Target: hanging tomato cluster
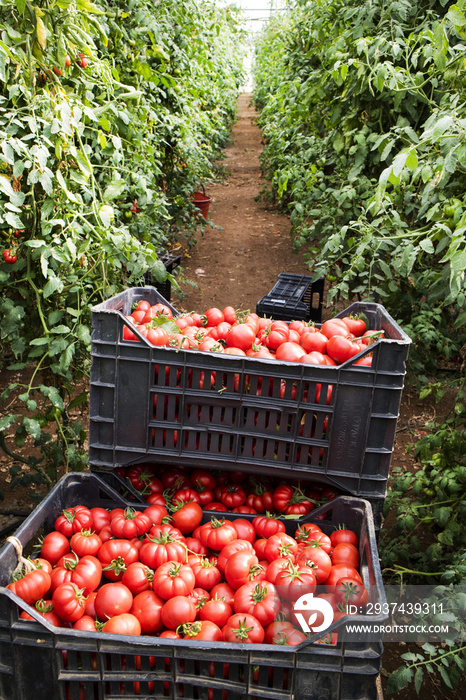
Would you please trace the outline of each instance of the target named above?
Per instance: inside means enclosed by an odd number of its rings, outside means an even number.
[[[296,528],[293,536],[286,533],[283,521],[269,515],[258,515],[251,519],[212,517],[202,524],[203,512],[200,505],[190,500],[171,516],[162,505],[150,505],[141,511],[130,508],[116,508],[110,511],[100,507],[90,508],[80,504],[66,509],[56,518],[54,530],[43,538],[39,557],[33,561],[35,568],[16,577],[7,587],[55,626],[128,635],[151,635],[178,639],[295,645],[307,640],[307,636],[301,629],[292,606],[302,595],[310,593],[327,600],[333,608],[334,620],[363,609],[369,596],[359,573],[358,537],[351,529],[335,529],[329,537],[316,523],[306,522]],[[333,634],[321,642],[335,644],[338,636]],[[24,610],[21,619],[32,619]]]
[[[205,510],[238,513],[258,514],[267,512],[286,515],[304,516],[311,512],[316,505],[321,505],[336,497],[339,492],[333,488],[310,482],[303,483],[299,481],[282,483],[267,477],[262,477],[239,471],[227,471],[217,472],[204,469],[190,469],[178,467],[149,464],[141,464],[128,467],[118,467],[114,470],[127,480],[136,491],[150,504],[156,504],[167,508],[175,516],[177,509],[190,500]]]
[[[347,361],[367,349],[369,345],[383,336],[383,331],[368,330],[364,319],[352,316],[327,320],[320,327],[300,320],[289,323],[269,318],[260,318],[256,313],[244,312],[237,313],[231,305],[223,309],[210,308],[203,314],[180,314],[174,318],[171,309],[162,303],[151,304],[146,300],[141,300],[131,314],[125,318],[153,345],[172,347],[290,362],[300,362],[316,365],[337,365]],[[123,335],[125,340],[139,340],[131,328],[125,325]],[[353,364],[371,366],[371,356],[366,354]]]

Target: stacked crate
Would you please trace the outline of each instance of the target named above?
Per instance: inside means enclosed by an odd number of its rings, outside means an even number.
[[[325,533],[344,521],[359,537],[362,578],[373,602],[383,603],[385,599],[378,557],[376,531],[380,527],[387,480],[406,367],[409,339],[379,304],[355,303],[339,315],[365,313],[371,330],[384,330],[386,337],[370,347],[372,366],[356,366],[351,360],[337,367],[306,365],[151,346],[141,335],[138,342],[123,340],[123,331],[134,305],[144,298],[151,304],[168,302],[152,287],[127,290],[93,309],[93,322],[89,454],[93,474],[69,476],[62,480],[15,534],[25,548],[40,531],[47,532],[62,509],[78,503],[111,508],[129,503],[112,485],[116,468],[142,463],[243,471],[252,474],[272,474],[281,479],[314,480],[337,488],[343,495],[305,517],[304,522],[317,520]],[[320,643],[317,634],[298,647],[195,642],[142,636],[137,638],[53,628],[36,614],[40,626],[17,619],[23,603],[9,590],[0,590],[0,698],[27,700],[29,669],[34,669],[34,695],[37,700],[112,700],[120,696],[225,700],[291,700],[304,697],[310,700],[376,700],[382,649],[381,641],[359,642],[347,637],[346,622],[338,620],[327,631],[338,631],[338,643],[330,646]],[[6,586],[17,563],[15,549],[8,543],[0,553],[0,584]],[[358,616],[358,623],[379,624],[386,616]],[[297,523],[290,521],[286,527],[295,529]]]

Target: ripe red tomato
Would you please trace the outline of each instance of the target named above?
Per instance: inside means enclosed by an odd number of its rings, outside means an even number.
[[[226,624],[233,613],[232,606],[222,598],[214,597],[207,601],[201,608],[199,614],[201,620],[209,620],[217,625],[221,628]]]
[[[283,522],[272,516],[266,515],[260,515],[254,518],[252,522],[258,537],[267,539],[274,534],[281,532],[285,532],[285,526]]]
[[[176,595],[167,600],[162,607],[161,616],[162,622],[165,627],[172,630],[176,630],[181,625],[194,622],[197,614],[195,605],[193,601],[182,593],[181,595]]]
[[[346,564],[355,568],[358,568],[359,564],[359,552],[356,546],[350,543],[341,542],[334,546],[331,557],[332,559],[332,564]]]
[[[166,507],[156,504],[152,504],[147,507],[144,512],[151,520],[152,525],[161,525],[164,518],[168,516],[168,511]]]
[[[323,550],[320,546],[311,543],[311,546],[305,546],[297,558],[296,562],[299,567],[303,567],[307,566],[311,569],[315,576],[318,585],[327,581],[332,565],[332,561],[328,553]]]
[[[130,612],[139,620],[141,627],[142,634],[153,634],[161,630],[163,627],[161,612],[165,602],[152,590],[147,590],[135,595]]]
[[[224,573],[226,581],[236,590],[245,583],[253,579],[255,574],[259,574],[259,561],[254,552],[246,550],[241,550],[232,554],[226,562]]]
[[[117,615],[130,612],[133,604],[133,596],[129,588],[119,581],[103,584],[98,590],[94,602],[94,606],[97,618],[102,621],[106,620]]]
[[[203,516],[203,511],[200,505],[195,502],[192,501],[184,503],[181,507],[172,510],[171,523],[176,528],[184,535],[192,533],[200,524]]]
[[[154,574],[153,585],[153,590],[164,600],[177,596],[186,596],[195,588],[195,576],[190,566],[173,561],[169,561],[157,568]]]
[[[17,260],[17,256],[16,254],[11,252],[11,249],[5,249],[2,254],[3,259],[6,263],[11,264],[15,263]]]
[[[224,320],[232,325],[236,322],[237,318],[237,313],[233,306],[228,306],[223,309],[223,312]]]
[[[306,352],[298,342],[286,341],[277,347],[276,352],[276,359],[280,361],[296,362],[300,361],[301,358],[306,355]]]
[[[86,598],[83,589],[81,589],[74,583],[69,582],[60,585],[53,591],[52,598],[53,607],[56,613],[61,620],[67,622],[75,622],[84,615]]]
[[[80,557],[87,555],[95,556],[102,545],[102,541],[98,534],[91,530],[87,529],[76,533],[71,537],[70,542],[71,549]]]
[[[280,532],[269,537],[266,545],[264,551],[265,556],[268,561],[271,562],[278,558],[290,558],[294,559],[298,551],[298,544],[294,538],[284,532]]]
[[[328,339],[327,336],[322,333],[317,331],[318,332],[308,332],[303,334],[301,338],[301,344],[303,348],[307,353],[316,352],[325,355],[327,346]]]
[[[246,493],[244,489],[238,484],[233,483],[223,488],[220,495],[220,500],[228,509],[232,509],[242,505],[246,502]]]
[[[219,309],[215,307],[211,307],[205,312],[206,324],[204,325],[211,326],[217,326],[225,320],[223,312]]]
[[[209,620],[205,620],[184,624],[181,629],[184,633],[184,639],[188,639],[192,641],[200,641],[223,642],[223,635],[219,626],[215,623]]]
[[[231,542],[226,545],[221,549],[217,559],[217,566],[221,573],[224,573],[226,564],[230,557],[236,552],[240,551],[244,551],[253,552],[253,548],[250,541],[242,539],[237,538]]]
[[[224,601],[233,608],[233,603],[234,599],[235,589],[226,582],[221,582],[221,583],[213,587],[211,591],[211,595],[212,599],[217,598],[226,600]]]
[[[134,562],[127,567],[122,577],[121,582],[129,588],[133,595],[137,595],[151,588],[154,573],[153,570],[143,563],[139,561],[138,562]]]
[[[260,623],[264,627],[273,622],[280,610],[280,600],[274,585],[268,581],[256,583],[256,581],[249,581],[237,589],[234,598],[234,609],[236,613],[246,613],[254,616]]]
[[[339,364],[343,363],[350,359],[361,351],[362,346],[342,336],[334,335],[329,338],[327,345],[327,354]]]
[[[23,577],[16,580],[6,586],[10,590],[23,600],[30,605],[45,597],[51,586],[51,576],[45,569],[37,568],[24,575]]]
[[[349,332],[347,326],[341,319],[337,318],[333,318],[328,320],[323,323],[319,331],[328,338],[334,335],[339,335],[346,338]]]
[[[334,592],[335,587],[340,579],[346,577],[355,579],[362,583],[361,577],[357,569],[353,567],[343,564],[337,564],[331,566],[330,572],[325,582],[325,587],[328,592]]]
[[[235,528],[230,522],[223,519],[219,520],[212,515],[212,519],[200,527],[199,538],[205,546],[216,551],[220,551],[225,545],[234,540],[237,539],[237,533]]]
[[[253,544],[256,538],[256,534],[253,526],[250,520],[242,518],[238,518],[232,521],[232,522],[237,532],[238,538],[240,540],[245,540]]]
[[[338,544],[343,542],[350,543],[357,547],[359,542],[357,534],[351,530],[340,528],[331,533],[330,538],[332,546],[334,547]]]
[[[67,537],[71,537],[75,533],[87,529],[92,528],[93,520],[89,509],[83,506],[75,506],[77,507],[64,509],[61,515],[56,519],[54,527],[58,531]]]
[[[222,631],[223,633],[224,641],[228,642],[247,643],[262,643],[265,635],[263,628],[257,619],[252,615],[241,613],[235,613],[229,620]]]
[[[289,601],[296,602],[303,594],[314,593],[317,583],[316,577],[312,569],[306,566],[293,565],[282,569],[277,575],[275,581],[275,585],[277,592],[281,598]]]
[[[353,605],[357,606],[359,612],[364,612],[368,599],[368,592],[365,586],[357,579],[349,576],[344,576],[336,584],[334,593],[337,603],[338,604],[343,605],[345,610],[349,605]]]
[[[102,565],[102,572],[105,577],[112,581],[117,581],[121,579],[127,566],[134,562],[139,560],[139,553],[137,547],[128,540],[122,539],[110,539],[104,542],[99,551],[97,556]]]
[[[228,347],[236,347],[245,351],[249,350],[253,344],[256,338],[256,334],[254,329],[246,323],[239,323],[239,324],[232,326],[228,332],[225,339]]]
[[[130,635],[137,636],[141,634],[141,626],[137,617],[129,613],[126,613],[114,616],[107,621],[102,629],[103,632],[124,635]]]
[[[162,531],[159,536],[147,534],[139,550],[138,559],[143,563],[155,571],[158,567],[167,562],[186,562],[187,554],[185,543],[169,531]],[[164,528],[168,526],[161,526]]]
[[[191,564],[191,567],[195,577],[195,585],[208,591],[210,590],[221,581],[222,575],[216,564],[216,560],[212,561],[204,557],[196,557]]]
[[[95,590],[100,584],[103,572],[101,563],[98,558],[90,555],[86,555],[80,559],[76,564],[72,566],[72,572],[71,581],[76,584],[79,588],[84,590],[84,595],[87,596],[90,592]]]
[[[54,530],[46,535],[43,540],[40,552],[40,556],[51,563],[53,567],[62,556],[70,552],[70,543],[66,536],[61,533]]]
[[[345,324],[348,328],[349,332],[353,333],[356,338],[363,336],[367,329],[366,322],[360,317],[351,315],[340,318]]]

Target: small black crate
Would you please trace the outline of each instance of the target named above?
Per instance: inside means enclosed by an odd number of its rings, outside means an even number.
[[[54,627],[6,587],[17,564],[17,554],[12,544],[6,543],[0,551],[0,699],[11,700],[108,700],[123,696],[142,697],[226,700],[293,700],[301,697],[310,700],[376,700],[378,677],[383,649],[378,629],[388,615],[358,615],[357,621],[371,628],[370,641],[354,641],[346,627],[355,617],[335,620],[323,634],[338,633],[337,644],[320,644],[318,632],[298,646],[232,644],[224,642],[205,643],[144,635],[139,637]],[[80,503],[88,507],[124,507],[128,502],[94,474],[71,473],[63,477],[14,534],[26,553],[39,536],[53,529],[56,517],[65,509]],[[316,522],[328,535],[342,522],[359,536],[360,572],[372,603],[378,603],[382,610],[386,604],[370,505],[362,499],[339,497],[303,518],[305,522]],[[287,532],[292,535],[297,524],[289,519],[286,523]],[[21,620],[18,615],[25,609],[35,621]]]
[[[168,301],[170,301],[171,295],[171,282],[167,279],[162,282],[158,282],[152,279],[150,270],[144,274],[144,283],[148,286],[154,286],[163,297]],[[181,261],[181,256],[166,251],[158,254],[159,260],[161,260],[165,266],[166,272],[170,274],[177,267],[178,267]]]
[[[289,273],[281,273],[271,291],[256,304],[256,313],[261,316],[271,317],[275,320],[284,320],[288,321],[297,320],[309,321],[320,323],[322,319],[322,312],[324,288],[324,277],[313,281],[312,276],[307,276]]]

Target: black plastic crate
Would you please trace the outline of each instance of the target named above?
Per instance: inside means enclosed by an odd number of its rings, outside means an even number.
[[[380,641],[352,642],[346,640],[346,620],[375,626],[387,618],[384,614],[346,618],[333,622],[325,633],[339,632],[336,645],[319,644],[317,633],[297,647],[201,642],[83,632],[67,628],[53,627],[9,590],[0,587],[0,698],[7,700],[30,700],[32,692],[35,700],[111,700],[120,696],[143,697],[227,700],[253,700],[260,697],[269,700],[293,700],[304,697],[310,700],[376,700],[378,676],[383,648]],[[39,536],[51,530],[56,518],[63,509],[78,504],[110,508],[127,505],[127,501],[94,474],[71,473],[62,479],[24,522],[15,534],[26,552]],[[329,533],[342,522],[359,536],[360,574],[370,594],[370,602],[386,603],[383,587],[370,505],[364,500],[344,497],[335,499],[306,517],[305,521],[317,521],[324,532]],[[0,551],[0,586],[6,586],[17,563],[16,551],[8,542]],[[26,610],[37,622],[28,622],[19,619],[20,610]],[[287,520],[287,530],[293,533],[297,523]]]
[[[354,303],[339,315],[364,313],[371,330],[384,330],[387,338],[378,341],[364,352],[373,354],[372,366],[357,366],[354,358],[339,366],[312,365],[153,346],[141,335],[139,341],[123,341],[123,330],[133,306],[144,298],[152,304],[165,300],[152,287],[130,289],[93,308],[92,362],[90,390],[90,423],[89,450],[90,462],[99,471],[146,460],[214,469],[236,469],[296,479],[308,477],[325,479],[344,492],[370,499],[383,499],[385,495],[405,374],[410,339],[380,304]]]
[[[289,321],[296,320],[311,321],[317,323],[321,323],[325,278],[315,280],[310,276],[288,273],[282,273],[278,275],[277,281],[269,293],[263,297],[256,305],[256,313],[261,316],[271,317],[275,320],[284,320]]]
[[[154,286],[161,295],[169,302],[171,298],[171,283],[169,279],[162,282],[158,282],[152,279],[150,270],[144,274],[144,283],[148,286]],[[181,260],[181,256],[168,252],[158,253],[159,258],[164,264],[167,272],[171,273],[175,268],[179,266]]]

